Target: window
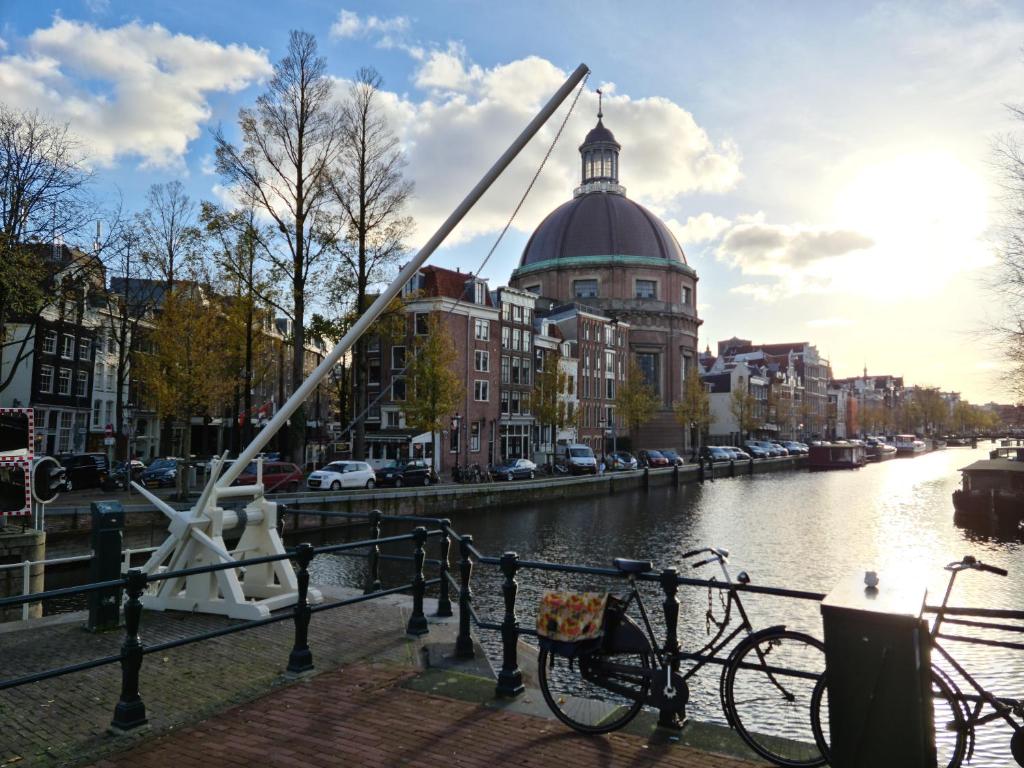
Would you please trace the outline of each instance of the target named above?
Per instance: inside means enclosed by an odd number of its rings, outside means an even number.
[[[485,380],[474,380],[474,399],[479,402],[485,402],[489,400],[489,381]]]
[[[606,409],[605,422],[609,428],[613,428],[616,426],[614,418],[614,411],[613,407],[609,406]]]
[[[657,285],[656,281],[650,280],[645,280],[637,279],[635,282],[636,292],[636,298],[645,299],[656,299]]]
[[[489,321],[482,319],[475,319],[474,323],[475,325],[475,338],[478,340],[489,340]]]
[[[530,352],[531,331],[523,331],[522,342],[522,350],[526,352]]]
[[[368,385],[379,386],[381,381],[381,362],[379,358],[374,358],[367,361],[367,381]]]
[[[115,353],[115,340],[113,334],[106,337],[106,351],[109,353]]]
[[[502,391],[500,394],[500,413],[503,415],[508,415],[509,411],[509,391]]]
[[[406,381],[405,377],[399,376],[394,376],[392,379],[392,400],[397,401],[406,401]]]
[[[59,415],[59,427],[57,447],[57,453],[70,453],[72,450],[72,440],[73,414],[69,411],[61,411]]]
[[[575,298],[592,298],[598,296],[598,281],[595,279],[585,279],[583,280],[577,280],[573,281],[573,293]]]
[[[530,415],[530,394],[527,392],[523,392],[521,396],[521,411],[523,415]]]
[[[511,384],[520,384],[520,358],[514,356],[511,361],[512,365],[511,374]]]
[[[57,343],[57,333],[54,331],[47,331],[44,336],[43,343],[43,347],[42,351],[45,353],[52,354],[56,353]]]
[[[520,323],[523,322],[523,307],[519,305],[513,305],[513,320]]]
[[[520,391],[511,391],[511,415],[519,415],[521,411],[520,403],[521,395]]]
[[[71,369],[61,368],[60,367],[58,377],[58,394],[63,395],[70,395],[71,391]]]
[[[105,377],[106,389],[109,391],[116,391],[115,381],[116,375],[116,369],[114,365],[109,365],[107,368],[106,379]]]
[[[404,346],[394,346],[391,351],[391,369],[394,371],[398,371],[403,370],[406,366],[406,350]]]
[[[575,394],[576,385],[575,387],[576,375],[569,375],[566,380],[566,394],[571,396]]]
[[[421,273],[417,273],[407,282],[403,288],[403,295],[408,296],[412,295],[423,289],[424,283],[424,277]]]
[[[511,332],[508,327],[502,327],[501,332],[501,344],[503,349],[507,349],[510,348],[510,340]]]
[[[529,307],[523,307],[523,322],[528,325],[532,323],[532,309]]]
[[[659,357],[658,353],[650,352],[639,352],[637,355],[637,362],[646,384],[654,389],[655,394],[660,394],[660,370]]]
[[[501,361],[501,383],[506,384],[510,382],[510,358],[507,356],[502,356]]]
[[[608,378],[610,379],[606,379],[606,399],[611,400],[615,400],[615,384],[614,379]]]
[[[470,452],[480,452],[480,446],[481,422],[472,422],[470,426]]]
[[[95,400],[93,405],[92,418],[92,423],[93,427],[97,427],[101,426],[101,422],[102,400]]]
[[[400,428],[400,412],[396,410],[389,410],[384,412],[386,429],[387,428],[395,429]]]
[[[605,350],[605,371],[608,372],[614,371],[615,367],[614,360],[614,352],[611,350]]]
[[[521,383],[525,385],[529,385],[531,376],[530,375],[530,370],[529,359],[523,359],[521,369]]]
[[[489,354],[487,351],[475,350],[475,370],[478,372],[489,372]]]
[[[519,351],[521,348],[521,342],[522,332],[518,329],[512,329],[512,351]]]
[[[74,359],[75,341],[74,336],[65,334],[63,337],[62,351],[61,356],[66,359]]]
[[[107,401],[105,404],[105,411],[106,419],[105,424],[114,425],[114,416],[113,412],[115,403],[112,401]]]
[[[53,393],[53,377],[54,375],[52,366],[41,366],[40,370],[39,389],[41,393]]]
[[[90,353],[91,345],[89,340],[82,337],[79,341],[79,358],[86,361],[90,359],[91,355]]]
[[[512,305],[508,302],[502,302],[502,317],[503,321],[507,322],[511,322],[511,307]]]
[[[533,293],[540,296],[541,289],[541,285],[534,285],[526,288],[525,290],[529,292]]]
[[[682,286],[682,303],[688,306],[691,304],[692,298],[692,289],[688,286]]]
[[[415,313],[415,335],[427,335],[429,330],[429,313]]]
[[[78,371],[76,381],[76,396],[81,397],[85,397],[87,394],[87,388],[88,380],[87,373],[83,371]]]
[[[473,286],[474,296],[474,303],[479,304],[485,304],[485,299],[484,297],[485,293],[483,284],[479,282],[474,282]]]

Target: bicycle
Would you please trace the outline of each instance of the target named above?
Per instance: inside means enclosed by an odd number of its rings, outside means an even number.
[[[725,613],[720,621],[714,616],[712,596],[715,585],[709,585],[708,608],[705,617],[709,636],[714,625],[714,635],[696,654],[681,651],[675,638],[659,646],[637,585],[637,576],[652,571],[653,563],[615,558],[614,567],[628,579],[630,590],[624,599],[611,597],[605,610],[602,635],[564,656],[555,644],[542,642],[538,662],[539,685],[547,705],[561,722],[584,734],[604,734],[626,726],[646,705],[681,716],[689,698],[688,680],[709,662],[723,665],[718,692],[728,723],[756,753],[780,766],[811,767],[826,763],[813,738],[810,707],[812,693],[825,668],[824,644],[809,635],[778,625],[754,631],[735,584],[748,585],[750,576],[741,571],[734,583],[727,568],[727,550],[704,548],[684,553],[683,560],[708,555],[690,566],[695,569],[717,562],[728,586],[718,592]],[[643,630],[626,612],[635,601],[642,619]],[[694,662],[684,673],[678,672],[682,661]],[[722,651],[744,634],[725,657]],[[733,621],[734,608],[740,621]]]
[[[996,696],[984,688],[953,656],[939,640],[943,636],[939,631],[943,621],[1004,631],[1024,632],[1024,627],[971,620],[946,618],[946,610],[956,577],[961,571],[974,570],[1005,576],[1009,573],[1004,569],[986,564],[969,555],[944,567],[950,574],[945,593],[930,632],[930,645],[975,692],[965,693],[950,673],[933,663],[931,669],[931,680],[937,748],[939,752],[937,764],[943,768],[959,768],[965,759],[969,762],[974,752],[975,727],[1002,718],[1014,731],[1010,741],[1011,753],[1018,765],[1024,766],[1024,700]],[[830,751],[822,721],[823,714],[828,712],[824,697],[828,694],[824,676],[815,687],[812,704],[812,722],[818,747],[828,760]],[[1024,650],[1024,645],[1017,643],[1004,643],[1008,647]],[[951,734],[952,740],[939,738],[940,731]],[[982,715],[986,705],[993,710]]]

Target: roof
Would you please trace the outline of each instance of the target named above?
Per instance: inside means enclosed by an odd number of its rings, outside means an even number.
[[[585,138],[581,149],[588,144],[604,142],[615,144],[615,146],[621,148],[611,131],[603,125],[603,121],[599,118],[596,126],[589,132]]]
[[[643,206],[616,192],[595,191],[578,196],[558,207],[545,218],[533,233],[524,250],[520,263],[520,268],[553,260],[581,257],[624,256],[651,258],[687,265],[683,250],[665,223]]]
[[[471,273],[464,273],[435,266],[425,266],[420,271],[424,278],[423,290],[426,295],[446,297],[458,300],[464,300],[473,297],[467,294],[466,285],[469,281],[477,280],[486,283],[482,278],[478,278]],[[484,305],[489,306],[495,306],[489,291],[484,290]]]
[[[979,472],[983,471],[996,472],[1015,472],[1024,473],[1024,461],[1018,461],[1001,458],[993,459],[980,460],[960,469],[960,471],[969,472]]]

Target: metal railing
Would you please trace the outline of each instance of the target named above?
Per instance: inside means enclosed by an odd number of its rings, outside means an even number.
[[[90,561],[94,556],[93,552],[88,554],[40,560],[27,560],[19,562],[0,565],[0,571],[22,569],[22,587],[21,596],[30,596],[31,571],[33,567],[38,566],[59,565]],[[148,554],[156,550],[156,546],[136,549],[128,548],[123,550],[121,573],[126,573],[130,568],[132,555]],[[27,602],[22,604],[21,620],[29,619],[31,604]]]

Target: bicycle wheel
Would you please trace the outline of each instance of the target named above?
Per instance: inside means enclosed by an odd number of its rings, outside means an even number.
[[[780,629],[753,634],[738,645],[723,673],[722,688],[723,705],[729,723],[754,752],[780,766],[808,767],[824,765],[826,761],[815,741],[812,723],[812,697],[816,683],[824,673],[825,665],[824,645],[807,634]]]
[[[937,754],[936,765],[940,768],[959,768],[967,751],[967,731],[963,708],[949,686],[933,668],[931,678],[935,739]],[[816,742],[826,761],[831,761],[831,752],[829,740],[829,725],[828,694],[824,676],[815,685],[812,700],[812,723]]]
[[[570,727],[584,734],[599,734],[611,732],[624,726],[638,714],[647,695],[650,678],[642,674],[652,668],[650,655],[641,653],[605,654],[600,653],[586,654],[571,661],[567,658],[541,649],[538,659],[538,675],[540,689],[547,704],[556,717]]]

